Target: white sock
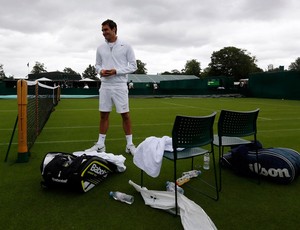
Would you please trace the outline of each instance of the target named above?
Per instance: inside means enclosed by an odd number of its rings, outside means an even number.
[[[106,134],[99,134],[99,138],[98,139],[97,144],[104,145],[105,144]]]
[[[127,146],[128,145],[132,145],[133,143],[132,138],[132,134],[130,135],[126,135]]]

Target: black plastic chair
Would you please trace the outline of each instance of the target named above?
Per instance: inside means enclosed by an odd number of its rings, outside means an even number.
[[[254,146],[257,146],[257,120],[259,109],[251,111],[239,111],[221,110],[221,112],[218,121],[218,134],[214,136],[214,145],[219,146],[219,192],[222,188],[221,165],[221,160],[224,154],[224,147],[228,147],[251,143],[251,141],[241,137],[253,136],[254,140]],[[256,148],[256,160],[258,164],[258,148]],[[258,174],[258,181],[259,179],[259,172]]]
[[[208,184],[215,189],[216,193],[215,197],[209,196],[214,199],[218,201],[219,195],[216,166],[215,161],[213,141],[213,126],[216,114],[215,112],[208,116],[199,116],[195,117],[187,116],[177,116],[174,123],[172,133],[172,140],[173,152],[165,151],[164,154],[164,158],[174,161],[174,182],[176,185],[177,175],[177,160],[192,158],[192,170],[194,163],[193,158],[208,153],[212,154],[215,185]],[[175,186],[175,216],[178,212],[177,193],[177,186]],[[210,144],[210,150],[203,149],[201,146],[205,146]],[[141,171],[141,184],[143,184],[143,171]],[[185,148],[181,151],[177,151],[178,148]]]

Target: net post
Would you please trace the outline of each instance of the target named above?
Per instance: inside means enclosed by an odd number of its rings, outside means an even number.
[[[62,87],[58,86],[57,99],[57,104],[60,100],[61,94],[61,88]]]
[[[18,80],[17,85],[17,93],[18,113],[18,155],[17,162],[19,163],[28,162],[29,160],[29,155],[27,141],[27,95],[28,91],[27,82],[24,80]]]

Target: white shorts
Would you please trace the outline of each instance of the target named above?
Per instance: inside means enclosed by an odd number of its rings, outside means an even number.
[[[114,105],[116,108],[116,112],[119,113],[124,113],[129,112],[129,108],[128,89],[127,84],[114,86],[105,84],[102,84],[99,90],[99,111],[106,112],[111,112]]]

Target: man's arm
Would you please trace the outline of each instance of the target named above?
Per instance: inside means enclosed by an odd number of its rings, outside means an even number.
[[[116,74],[129,74],[135,72],[137,69],[137,65],[135,55],[133,50],[131,46],[129,45],[127,45],[127,49],[126,56],[128,64],[129,65],[119,68],[118,68],[114,71],[116,71]]]

